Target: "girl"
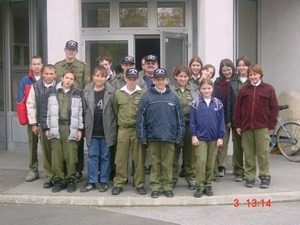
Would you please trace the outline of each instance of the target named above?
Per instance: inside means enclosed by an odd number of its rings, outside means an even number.
[[[75,73],[70,70],[66,70],[61,78],[61,82],[57,84],[56,89],[54,86],[49,92],[49,96],[42,109],[42,119],[41,123],[43,131],[45,131],[45,134],[51,142],[52,156],[52,168],[55,175],[54,178],[54,185],[51,192],[58,192],[67,187],[68,192],[76,192],[76,165],[78,161],[77,153],[78,149],[78,141],[82,138],[83,122],[83,113],[81,93],[74,85],[76,78]]]
[[[201,75],[200,80],[204,78],[208,78],[212,79],[214,77],[215,73],[215,68],[214,66],[210,64],[206,64],[202,69],[201,71]]]
[[[191,72],[191,76],[190,81],[198,86],[199,86],[199,82],[201,75],[201,70],[203,66],[203,63],[200,57],[196,56],[192,58],[191,59],[189,63],[189,68]]]
[[[233,168],[233,174],[235,175],[234,180],[236,182],[242,182],[244,178],[244,169],[243,150],[241,144],[241,136],[237,134],[235,128],[235,124],[233,118],[234,107],[235,105],[238,92],[242,86],[248,82],[248,69],[251,64],[250,60],[247,57],[243,56],[238,58],[236,62],[237,69],[238,73],[234,75],[231,79],[229,83],[229,89],[227,103],[226,121],[229,123],[232,129],[233,152],[232,160]]]
[[[209,78],[205,78],[200,81],[199,87],[201,95],[197,99],[193,101],[190,110],[190,130],[192,138],[192,143],[196,154],[197,176],[196,174],[197,188],[193,196],[198,198],[205,194],[208,196],[213,196],[212,186],[212,182],[217,149],[217,147],[222,145],[225,134],[225,126],[223,106],[222,102],[218,98],[212,97],[213,87],[213,82]]]
[[[227,101],[229,82],[232,76],[235,72],[235,68],[233,62],[229,59],[224,59],[220,61],[219,72],[220,77],[217,78],[214,84],[214,90],[213,94],[216,98],[220,99],[224,107],[225,117],[226,118]],[[226,134],[224,138],[224,142],[223,145],[218,148],[218,150],[215,167],[215,174],[214,181],[220,181],[220,177],[222,177],[225,175],[225,171],[227,166],[227,158],[228,146],[230,134],[230,124],[227,124],[226,129]]]
[[[189,129],[190,110],[189,108],[192,101],[197,98],[199,94],[198,90],[198,86],[188,80],[191,76],[191,74],[188,67],[183,65],[179,65],[174,68],[173,74],[176,82],[173,88],[172,88],[179,98],[181,105],[183,109],[185,120],[185,134],[184,139],[182,144],[176,145],[174,154],[173,171],[173,183],[174,188],[178,180],[178,162],[180,153],[182,148],[184,166],[183,168],[185,171],[185,178],[189,186],[189,190],[196,190],[196,166],[195,155],[190,141],[191,137]]]
[[[261,179],[260,188],[268,188],[271,180],[269,164],[269,136],[273,131],[277,123],[278,107],[277,97],[274,88],[269,84],[262,81],[263,73],[261,66],[255,63],[254,65],[250,66],[248,76],[250,82],[244,85],[239,91],[234,113],[234,116],[237,134],[241,135],[242,139],[242,146],[245,156],[245,164],[244,173],[246,181],[245,186],[251,189],[254,185],[256,176],[256,162],[257,160],[259,171],[259,178]]]

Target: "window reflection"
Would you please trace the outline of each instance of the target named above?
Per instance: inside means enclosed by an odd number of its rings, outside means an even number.
[[[142,3],[135,3],[131,2],[133,3],[120,3],[120,27],[147,27],[148,25],[148,11],[147,4],[146,2]]]
[[[185,25],[185,3],[183,2],[168,3],[166,2],[161,2],[157,4],[157,26],[160,27],[184,27]]]
[[[109,3],[82,3],[82,26],[85,27],[110,27],[110,7]]]

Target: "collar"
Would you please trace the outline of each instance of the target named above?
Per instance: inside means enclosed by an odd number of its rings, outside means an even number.
[[[127,85],[127,84],[121,88],[121,89],[119,90],[124,91],[130,95],[134,94],[136,92],[141,90],[142,89],[138,86],[140,85],[136,85],[135,91],[134,89],[132,92],[128,90]]]
[[[251,85],[253,86],[257,86],[256,87],[260,85],[262,81],[261,79],[260,81],[255,84],[254,85],[251,81]]]

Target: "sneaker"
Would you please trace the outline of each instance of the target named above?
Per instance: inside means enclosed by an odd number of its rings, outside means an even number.
[[[26,181],[27,182],[31,182],[37,179],[39,179],[39,173],[37,172],[30,171],[26,178],[25,177]]]
[[[222,179],[218,176],[214,176],[213,179],[214,182],[220,182],[221,180]]]
[[[48,178],[50,179],[47,179],[45,183],[43,184],[43,188],[47,188],[45,189],[53,187],[53,183],[52,179]]]
[[[138,194],[141,195],[145,195],[147,192],[145,188],[143,187],[140,187],[136,188]]]
[[[206,187],[205,186],[204,193],[205,195],[209,196],[213,196],[214,194],[212,190],[212,187],[210,186]]]
[[[75,180],[73,181],[74,180],[70,181],[67,183],[67,192],[72,193],[76,191],[76,184]]]
[[[152,191],[151,196],[153,198],[158,198],[160,196],[160,192],[158,191]]]
[[[220,177],[224,177],[225,175],[225,168],[223,166],[219,166],[218,169],[218,176]]]
[[[265,189],[269,188],[271,179],[270,178],[269,176],[262,176],[261,179],[260,188]]]
[[[96,189],[96,185],[93,183],[91,183],[87,182],[84,187],[80,189],[80,192],[86,192]]]
[[[66,188],[66,184],[63,182],[59,180],[55,180],[57,181],[54,181],[54,186],[52,188],[52,192],[55,193],[60,192],[62,190]]]
[[[245,187],[249,188],[253,188],[254,186],[255,180],[246,180]]]
[[[196,181],[190,181],[188,182],[189,190],[195,190],[196,188]]]
[[[163,191],[164,195],[168,198],[170,198],[174,197],[174,195],[172,191],[170,190],[166,191]]]
[[[244,180],[244,176],[241,174],[237,174],[236,176],[235,174],[234,181],[237,182],[242,182]]]
[[[195,194],[194,192],[194,197],[198,198],[202,197],[202,196],[204,192],[204,188],[197,188]]]
[[[83,176],[82,172],[76,172],[75,178],[76,176],[76,182],[81,182],[83,180]]]
[[[100,182],[99,187],[99,192],[106,192],[108,188],[108,187],[107,183],[104,183]]]
[[[121,187],[114,187],[112,190],[112,195],[119,195],[123,190],[123,188]]]

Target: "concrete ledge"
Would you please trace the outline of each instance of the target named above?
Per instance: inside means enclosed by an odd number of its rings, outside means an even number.
[[[24,204],[47,205],[61,205],[84,206],[107,207],[127,207],[150,206],[201,206],[224,205],[233,205],[236,198],[240,204],[247,204],[247,199],[255,199],[259,201],[263,199],[266,203],[269,199],[273,202],[296,201],[300,201],[300,191],[293,192],[265,193],[253,194],[223,195],[210,197],[204,196],[201,198],[195,198],[192,196],[176,196],[173,198],[167,198],[163,195],[157,199],[153,199],[150,197],[105,197],[101,197],[65,196],[36,195],[12,195],[0,194],[0,204]]]

